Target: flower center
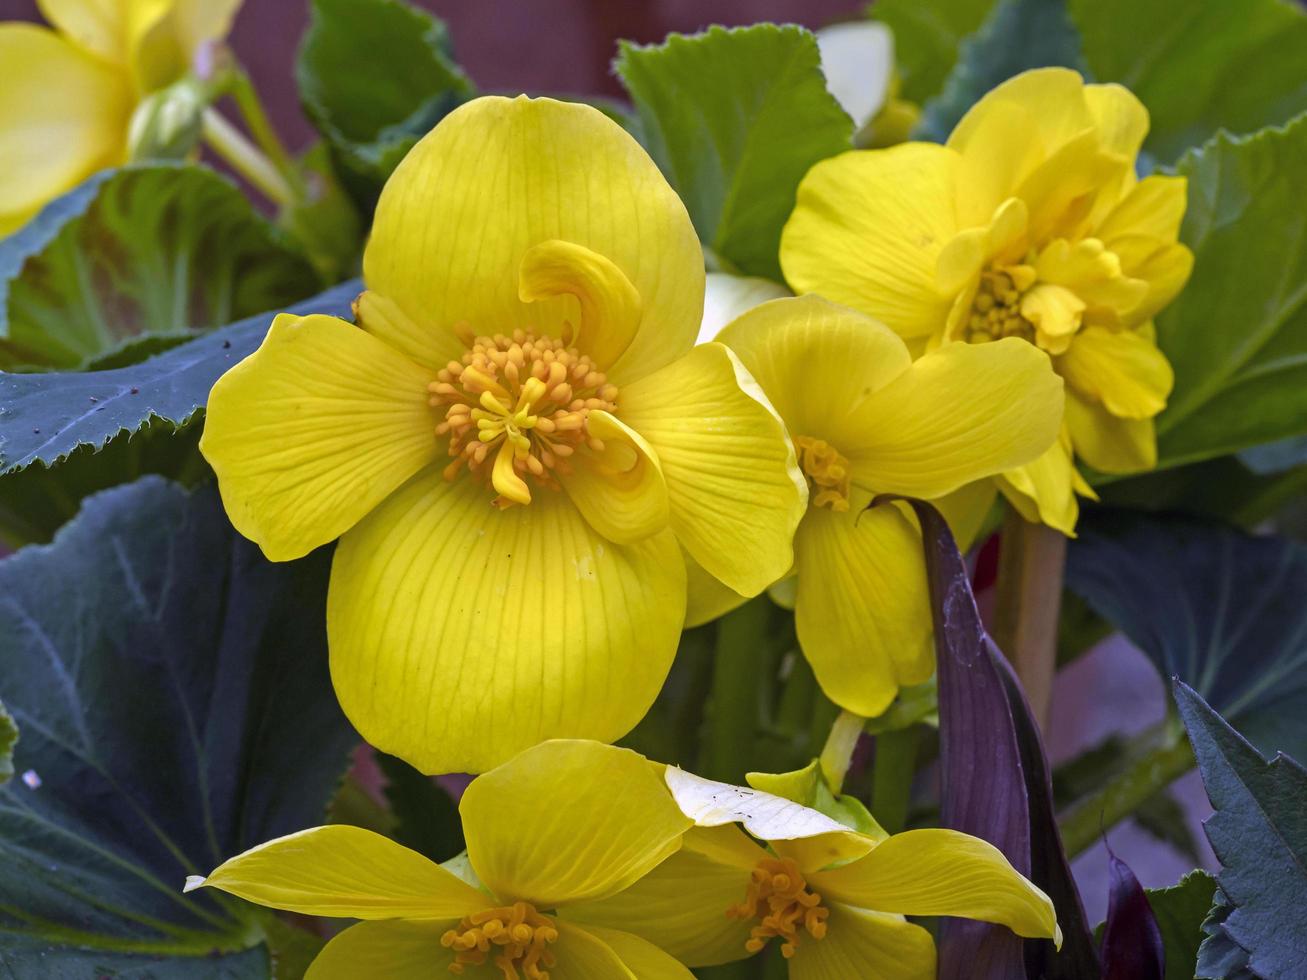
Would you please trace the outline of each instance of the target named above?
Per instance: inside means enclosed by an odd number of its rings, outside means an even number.
[[[751,954],[760,951],[771,938],[778,936],[784,940],[781,949],[783,956],[788,959],[794,955],[800,942],[799,929],[804,929],[813,940],[820,940],[826,935],[829,910],[821,905],[821,896],[809,890],[795,860],[764,858],[752,871],[744,902],[727,910],[727,917],[742,919],[760,918],[760,923],[752,929],[746,948]]]
[[[1034,285],[1036,277],[1035,269],[1028,265],[992,266],[982,272],[978,289],[965,325],[965,339],[972,343],[981,343],[1016,335],[1033,343],[1035,339],[1035,325],[1021,314],[1021,301],[1026,291]]]
[[[558,931],[551,918],[537,912],[531,904],[519,901],[510,906],[487,909],[462,919],[457,928],[446,931],[441,938],[441,945],[456,951],[455,961],[448,967],[451,974],[462,975],[468,965],[482,966],[495,949],[492,962],[502,971],[503,980],[550,980],[547,968],[555,966],[555,956],[546,948],[558,939]]]
[[[528,479],[540,486],[559,489],[554,473],[568,474],[567,458],[583,443],[600,452],[604,444],[587,432],[587,417],[592,410],[615,411],[618,391],[588,358],[554,338],[517,330],[511,336],[477,337],[460,361],[451,361],[429,386],[431,406],[445,408],[444,420],[435,428],[438,435],[449,435],[449,455],[455,459],[444,470],[445,479],[452,479],[464,465],[484,479],[499,493],[494,502],[500,507],[531,502]]]
[[[810,488],[810,504],[819,507],[826,506],[837,512],[845,512],[849,510],[850,473],[847,459],[825,441],[805,436],[798,436],[794,440],[800,466],[808,479]]]

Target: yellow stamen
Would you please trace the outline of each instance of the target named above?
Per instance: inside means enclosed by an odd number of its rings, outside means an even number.
[[[1029,265],[1008,266],[992,266],[982,272],[979,286],[969,316],[964,324],[965,339],[972,343],[982,343],[1014,335],[1034,343],[1035,327],[1020,312],[1021,297],[1036,281],[1036,271]]]
[[[759,919],[760,923],[752,929],[745,946],[749,953],[758,953],[772,937],[782,937],[782,955],[788,959],[794,955],[800,942],[799,929],[803,928],[813,940],[820,940],[826,935],[829,910],[822,906],[820,895],[810,890],[796,862],[791,859],[765,858],[753,869],[744,902],[727,910],[727,917],[739,919]]]
[[[552,919],[537,912],[530,903],[518,902],[510,906],[487,909],[464,918],[455,929],[448,930],[441,937],[441,945],[455,951],[455,958],[448,968],[452,974],[462,975],[468,965],[479,966],[484,964],[496,946],[492,963],[501,970],[503,980],[549,980],[548,968],[555,966],[556,957],[546,948],[558,940],[558,931]]]
[[[800,465],[808,479],[810,488],[810,504],[819,507],[826,506],[837,512],[845,512],[849,510],[850,471],[847,459],[825,441],[805,436],[799,436],[794,439]]]
[[[438,435],[449,437],[449,455],[455,459],[444,471],[445,478],[453,480],[465,465],[495,489],[497,507],[531,503],[529,478],[538,485],[558,490],[554,472],[569,473],[567,459],[579,445],[599,443],[587,433],[587,417],[592,410],[615,411],[618,391],[586,356],[564,345],[561,340],[518,330],[510,336],[476,337],[460,361],[451,361],[429,386],[431,406],[445,408],[444,420],[435,428]]]

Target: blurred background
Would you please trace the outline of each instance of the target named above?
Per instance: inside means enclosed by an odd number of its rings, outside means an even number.
[[[482,92],[621,96],[623,91],[609,69],[619,38],[645,43],[658,42],[669,32],[691,33],[711,24],[740,25],[766,20],[798,23],[813,29],[863,14],[868,4],[844,0],[527,0],[410,0],[446,21],[458,61]],[[1055,684],[1047,743],[1055,767],[1112,737],[1140,732],[1162,719],[1166,701],[1162,681],[1143,655],[1119,636],[1108,639],[1060,673]],[[238,58],[246,66],[284,139],[295,148],[307,146],[313,134],[299,107],[293,77],[294,54],[307,21],[307,0],[244,0],[231,40]],[[1169,805],[1153,807],[1154,819],[1173,826],[1145,828],[1135,821],[1124,822],[1110,833],[1112,846],[1148,887],[1168,886],[1196,864],[1216,866],[1198,822],[1211,811],[1196,771],[1174,785]],[[1101,921],[1106,911],[1107,867],[1105,848],[1100,845],[1079,856],[1074,863],[1091,922]],[[41,20],[35,0],[0,0],[0,20]],[[1182,845],[1158,842],[1158,831]]]

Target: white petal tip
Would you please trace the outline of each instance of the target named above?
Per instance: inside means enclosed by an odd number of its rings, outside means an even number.
[[[184,894],[205,886],[207,880],[204,876],[192,875],[187,877],[186,881],[182,890]]]

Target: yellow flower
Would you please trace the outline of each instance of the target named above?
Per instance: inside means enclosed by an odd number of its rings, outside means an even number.
[[[909,507],[898,503],[866,509],[878,493],[938,499],[969,483],[1035,459],[1055,440],[1062,411],[1062,383],[1039,350],[1014,338],[983,346],[952,344],[913,362],[905,343],[890,329],[861,313],[814,296],[764,302],[736,320],[718,335],[739,357],[785,422],[810,485],[808,509],[795,535],[796,625],[799,642],[828,698],[864,718],[881,714],[901,687],[926,681],[934,671],[930,612],[920,530]],[[697,573],[690,617],[697,621],[740,601],[721,588],[711,589]]]
[[[891,836],[858,833],[813,810],[770,794],[709,781],[669,767],[665,778],[682,809],[698,824],[685,835],[682,849],[620,895],[569,911],[588,922],[637,933],[691,966],[709,966],[742,958],[778,939],[794,980],[934,980],[935,948],[929,933],[903,916],[956,916],[1003,924],[1022,936],[1061,939],[1052,902],[987,842],[955,831],[923,828]],[[768,848],[761,847],[732,824],[738,823]]]
[[[719,343],[693,347],[703,304],[703,257],[686,210],[643,150],[619,127],[591,107],[525,98],[479,98],[453,112],[409,154],[385,187],[363,263],[367,289],[357,301],[358,326],[325,316],[278,316],[260,349],[221,378],[211,393],[202,449],[215,470],[230,520],[273,560],[294,559],[340,535],[327,602],[331,668],[340,702],[365,739],[427,771],[482,771],[551,736],[616,740],[642,717],[665,679],[684,621],[686,595],[684,554],[742,594],[757,594],[792,564],[792,533],[804,510],[806,489],[780,421],[732,353]]]
[[[0,65],[4,65],[4,80],[0,88],[0,236],[14,230],[52,199],[69,190],[96,171],[126,162],[129,121],[142,97],[184,76],[201,45],[225,37],[241,0],[37,0],[42,13],[55,29],[19,23],[0,23]]]
[[[306,980],[431,980],[445,969],[452,975],[510,980],[585,977],[637,980],[690,980],[690,972],[662,950],[628,932],[558,917],[557,911],[580,902],[601,909],[604,898],[628,888],[675,851],[691,822],[678,808],[653,765],[631,751],[583,741],[557,741],[540,744],[472,782],[460,803],[470,872],[459,875],[376,833],[344,825],[319,827],[267,842],[225,862],[206,877],[188,878],[185,891],[211,886],[266,906],[314,915],[362,919],[329,942],[307,971]]]
[[[1137,180],[1134,162],[1148,128],[1148,112],[1132,94],[1118,85],[1086,85],[1074,71],[1049,68],[1020,74],[989,93],[968,112],[944,145],[910,143],[883,150],[849,152],[818,164],[806,175],[782,239],[781,261],[787,279],[796,292],[818,292],[881,319],[918,350],[950,342],[982,343],[1016,336],[1046,352],[1068,385],[1063,437],[1040,460],[1005,473],[998,485],[1022,514],[1071,534],[1078,510],[1074,492],[1093,495],[1074,467],[1075,455],[1103,472],[1126,472],[1156,465],[1153,419],[1164,407],[1173,382],[1171,367],[1154,343],[1151,318],[1180,291],[1192,268],[1192,254],[1176,241],[1186,202],[1185,178],[1157,175]]]

